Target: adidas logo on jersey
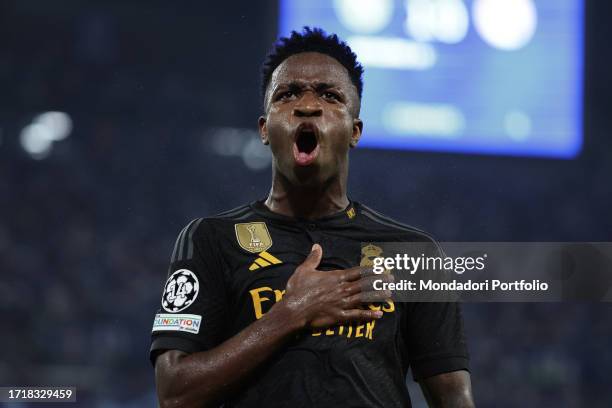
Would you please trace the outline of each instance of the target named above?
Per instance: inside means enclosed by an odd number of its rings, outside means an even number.
[[[249,267],[249,271],[252,271],[272,265],[280,264],[283,262],[266,251],[262,251],[259,255],[255,260]]]

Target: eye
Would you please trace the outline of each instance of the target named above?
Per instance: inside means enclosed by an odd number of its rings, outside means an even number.
[[[281,101],[290,99],[296,96],[296,93],[293,91],[286,91],[281,93],[276,97],[277,102],[278,101]]]
[[[337,101],[341,100],[340,99],[339,95],[333,92],[329,91],[325,91],[323,94],[323,96],[325,99],[329,99]]]

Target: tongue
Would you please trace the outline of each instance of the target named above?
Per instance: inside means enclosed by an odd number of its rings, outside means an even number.
[[[314,157],[312,153],[299,152],[297,155],[296,160],[299,165],[307,165],[311,163]]]
[[[315,162],[317,158],[319,151],[319,145],[315,146],[314,150],[310,151],[311,152],[300,151],[296,143],[293,143],[293,152],[296,164],[299,166],[308,166]]]

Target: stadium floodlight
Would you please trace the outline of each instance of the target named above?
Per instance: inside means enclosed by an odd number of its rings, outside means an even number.
[[[47,157],[51,152],[53,143],[64,139],[69,136],[72,130],[72,120],[67,113],[56,111],[50,111],[37,115],[32,122],[23,128],[20,134],[20,142],[23,149],[33,158],[39,160]]]

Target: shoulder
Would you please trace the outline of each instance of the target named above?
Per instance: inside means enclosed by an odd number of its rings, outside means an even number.
[[[196,233],[197,237],[202,237],[205,235],[209,238],[213,236],[217,238],[228,234],[232,236],[235,234],[235,224],[250,222],[257,218],[257,215],[251,203],[247,203],[238,207],[211,216],[203,217]]]
[[[188,236],[192,237],[200,236],[204,233],[209,233],[233,223],[248,219],[254,215],[253,209],[250,204],[245,204],[238,207],[214,215],[197,218],[191,220],[183,227],[180,236]]]
[[[379,212],[361,203],[355,203],[358,212],[361,216],[363,222],[367,228],[377,231],[390,233],[399,236],[401,241],[407,240],[421,242],[431,242],[436,243],[435,237],[421,229],[415,227],[398,221]]]
[[[205,230],[214,228],[220,225],[247,219],[255,214],[250,204],[245,204],[238,207],[213,215],[193,219],[186,224],[182,231],[197,233],[201,230]]]
[[[217,214],[206,218],[206,219],[210,221],[219,220],[223,220],[236,221],[242,219],[247,218],[254,213],[251,203],[247,203],[240,206]]]
[[[193,252],[193,246],[203,244],[210,245],[214,238],[224,234],[228,231],[233,232],[233,224],[249,218],[254,214],[250,204],[249,203],[215,215],[196,218],[191,220],[183,226],[176,240],[172,256],[172,260],[188,259]]]

